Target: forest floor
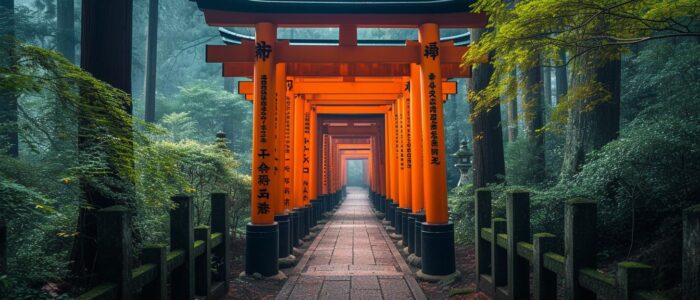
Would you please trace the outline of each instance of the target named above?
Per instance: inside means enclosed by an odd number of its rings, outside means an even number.
[[[239,278],[239,274],[245,270],[245,248],[246,246],[245,239],[235,238],[232,244],[232,260],[230,263],[231,281],[227,299],[258,299],[265,300],[274,299],[277,294],[284,284],[284,280],[279,281],[275,280],[253,280],[245,278]],[[280,269],[284,272],[286,269]]]
[[[427,298],[433,300],[445,299],[476,300],[485,300],[491,298],[480,292],[475,292],[476,288],[475,273],[475,252],[473,246],[455,245],[456,265],[457,268],[461,274],[460,278],[452,283],[443,285],[436,283],[423,282],[418,281]],[[459,291],[461,292],[450,297],[450,293]],[[414,272],[419,270],[412,266]]]

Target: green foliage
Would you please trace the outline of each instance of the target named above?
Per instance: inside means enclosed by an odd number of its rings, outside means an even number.
[[[543,163],[535,155],[540,152],[537,145],[530,140],[522,138],[507,144],[505,148],[506,172],[506,180],[509,184],[518,185],[535,185],[541,183],[536,181],[539,175],[535,174],[536,168],[532,168],[531,166]]]
[[[203,144],[190,140],[184,140],[179,142],[165,141],[156,141],[137,148],[137,159],[136,164],[139,171],[139,180],[137,184],[137,192],[140,198],[138,209],[139,213],[137,224],[142,231],[146,243],[160,243],[167,242],[168,234],[168,212],[171,207],[170,197],[176,194],[183,193],[191,195],[194,201],[194,224],[209,224],[209,214],[210,192],[226,192],[232,195],[232,208],[241,210],[248,206],[250,187],[250,177],[235,172],[238,163],[228,149],[212,144]]]
[[[513,74],[516,69],[527,70],[542,62],[546,65],[565,65],[571,63],[573,78],[589,73],[592,66],[603,64],[607,60],[616,59],[627,51],[626,46],[655,39],[700,36],[697,20],[700,15],[700,4],[694,0],[637,1],[615,0],[522,0],[518,1],[480,0],[474,4],[475,11],[489,13],[489,31],[485,32],[465,56],[465,64],[480,63],[484,57],[491,57],[495,70],[488,88],[482,92],[469,95],[476,100],[476,112],[495,106],[501,98],[507,102],[515,99],[514,84],[524,90],[527,79],[523,76],[516,78]],[[587,78],[584,84],[578,84],[571,87],[567,97],[555,110],[554,122],[566,118],[565,112],[577,101],[593,98],[603,102],[606,95],[594,78]],[[568,61],[561,61],[558,54],[561,48],[569,53]]]
[[[180,87],[178,93],[168,101],[159,101],[163,103],[162,116],[159,123],[171,132],[174,140],[189,138],[205,143],[213,138],[216,133],[221,130],[225,132],[231,143],[230,148],[242,158],[246,156],[246,160],[242,161],[239,170],[249,172],[250,164],[247,158],[252,146],[252,105],[246,101],[241,96],[225,91],[220,87],[201,81],[197,81]]]
[[[135,225],[143,243],[163,242],[168,240],[168,211],[171,207],[170,197],[178,193],[188,193],[194,197],[195,223],[209,223],[209,192],[227,192],[232,195],[233,221],[239,232],[246,219],[250,195],[250,177],[236,173],[239,164],[223,141],[201,143],[190,139],[195,136],[202,137],[194,121],[185,113],[175,113],[163,119],[163,125],[173,131],[142,123],[125,112],[123,105],[131,103],[127,95],[92,77],[53,52],[7,39],[4,52],[13,47],[14,65],[0,69],[0,89],[19,95],[19,124],[1,124],[0,130],[17,130],[22,144],[22,156],[15,158],[0,154],[0,218],[8,222],[9,244],[9,275],[0,280],[0,284],[9,287],[15,299],[40,299],[47,294],[36,290],[47,282],[59,282],[67,276],[68,255],[74,238],[78,209],[82,206],[80,185],[86,183],[107,189],[134,180],[133,193],[128,196],[136,213]],[[78,152],[78,144],[84,140],[93,141]],[[141,124],[141,131],[132,131],[132,122]],[[119,177],[107,176],[116,167]],[[199,106],[193,110],[205,110]]]

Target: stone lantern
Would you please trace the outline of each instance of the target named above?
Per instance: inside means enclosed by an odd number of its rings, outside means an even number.
[[[463,140],[460,144],[459,150],[451,155],[457,158],[457,162],[454,166],[458,168],[460,172],[460,178],[457,186],[460,186],[469,182],[469,171],[472,165],[471,156],[472,158],[472,153],[469,147],[469,141]]]

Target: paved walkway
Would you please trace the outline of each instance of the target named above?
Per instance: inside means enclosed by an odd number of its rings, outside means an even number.
[[[349,187],[347,191],[347,198],[314,240],[309,248],[291,274],[276,299],[373,299],[426,299],[410,269],[401,256],[390,238],[370,207],[367,190]]]

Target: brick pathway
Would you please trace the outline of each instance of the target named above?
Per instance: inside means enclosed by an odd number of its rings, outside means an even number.
[[[276,299],[331,299],[335,300],[346,299],[426,299],[409,268],[397,250],[394,243],[372,211],[366,189],[348,187],[347,198],[312,243],[309,248],[291,274]]]

